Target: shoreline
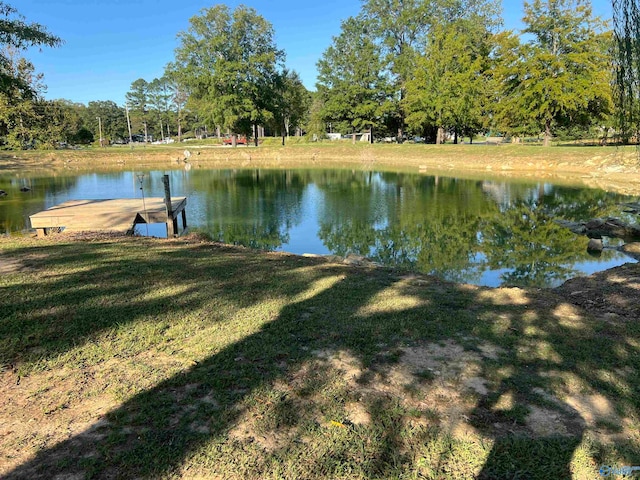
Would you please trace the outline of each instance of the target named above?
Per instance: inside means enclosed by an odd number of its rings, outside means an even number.
[[[307,169],[332,168],[407,172],[425,175],[439,175],[475,179],[541,180],[566,185],[580,185],[631,195],[640,195],[640,151],[635,147],[548,147],[509,145],[492,146],[486,145],[361,145],[323,143],[319,144],[294,144],[283,147],[223,147],[196,145],[136,147],[114,147],[86,150],[63,150],[36,152],[8,152],[0,155],[0,171],[21,174],[28,172],[91,172],[163,169],[227,169],[244,168],[287,169],[302,168]]]

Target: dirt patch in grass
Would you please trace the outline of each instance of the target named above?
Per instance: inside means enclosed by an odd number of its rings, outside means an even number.
[[[14,372],[6,371],[2,374],[0,384],[0,396],[3,400],[0,427],[0,437],[4,446],[0,460],[0,472],[5,472],[31,458],[39,451],[53,446],[62,441],[79,436],[88,436],[98,440],[102,438],[98,430],[106,413],[118,405],[118,401],[110,395],[103,393],[88,370],[77,370],[64,369],[56,371],[47,371],[24,378],[18,377]]]
[[[66,367],[34,373],[25,377],[19,376],[17,370],[5,370],[0,377],[0,397],[3,401],[0,417],[0,439],[6,448],[0,449],[0,472],[5,472],[34,456],[37,452],[73,438],[79,437],[92,443],[102,439],[107,425],[106,414],[116,408],[123,400],[141,390],[155,385],[160,377],[140,374],[150,369],[161,374],[162,378],[179,371],[186,366],[180,359],[157,352],[144,352],[130,358],[125,362],[120,359],[114,359],[94,365],[89,365],[79,368]],[[84,455],[96,455],[95,451],[85,451]],[[69,451],[58,454],[62,459]]]
[[[408,346],[392,352],[381,351],[378,362],[367,368],[349,352],[328,350],[314,352],[314,358],[274,387],[275,397],[291,402],[296,415],[307,415],[304,419],[299,418],[293,423],[308,422],[327,428],[346,428],[350,426],[369,426],[373,423],[371,406],[381,399],[396,399],[408,414],[404,420],[414,428],[439,428],[459,440],[521,435],[533,438],[564,436],[580,436],[585,430],[597,435],[602,424],[617,425],[616,435],[609,435],[611,441],[629,438],[634,426],[617,415],[608,400],[602,395],[583,395],[577,389],[561,399],[543,389],[537,389],[537,394],[556,408],[546,408],[535,403],[535,396],[524,402],[508,392],[500,396],[492,407],[483,407],[483,401],[496,387],[495,382],[480,375],[482,361],[504,362],[505,349],[482,341],[476,351],[467,350],[461,345],[452,340],[440,343]],[[283,447],[297,435],[298,431],[275,422],[267,430],[261,423],[273,405],[260,404],[243,412],[241,419],[230,432],[230,438],[242,442],[256,442],[266,451],[273,452]],[[327,415],[331,410],[328,399],[337,390],[345,401],[344,408],[334,412],[334,416]],[[476,419],[507,417],[477,429]],[[522,417],[520,421],[507,412],[522,410]],[[497,300],[502,301],[504,296],[498,295]]]
[[[569,280],[559,287],[555,291],[564,297],[569,303],[582,308],[602,318],[608,322],[637,322],[640,318],[640,269],[637,264],[627,264],[614,269],[603,271],[587,277],[579,277]]]
[[[44,262],[47,258],[47,254],[33,254],[22,256],[19,258],[12,258],[10,255],[0,252],[0,275],[24,272],[31,272],[42,267]]]

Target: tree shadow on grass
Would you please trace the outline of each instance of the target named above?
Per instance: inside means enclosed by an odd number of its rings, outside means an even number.
[[[204,309],[215,320],[211,297],[198,296],[203,288],[217,288],[219,301],[230,302],[240,309],[249,308],[271,297],[282,298],[282,308],[255,330],[170,378],[125,401],[91,429],[43,451],[8,474],[7,478],[49,478],[59,474],[106,478],[190,476],[183,465],[200,465],[200,474],[253,478],[269,476],[323,478],[387,478],[410,474],[431,478],[447,476],[462,478],[569,478],[574,467],[576,453],[586,431],[605,428],[598,420],[607,419],[614,435],[618,419],[637,418],[639,329],[606,324],[571,306],[554,292],[486,289],[452,285],[419,277],[402,277],[386,270],[362,270],[318,264],[316,260],[270,256],[268,260],[253,252],[197,246],[182,252],[155,246],[149,258],[142,258],[132,268],[137,272],[148,271],[155,289],[162,270],[172,269],[171,279],[187,282],[187,302],[172,307],[175,297],[142,302],[131,306],[131,321],[149,314],[160,318],[167,309]],[[37,304],[69,300],[69,288],[79,289],[90,278],[104,279],[114,264],[70,274],[56,284],[56,294]],[[234,451],[233,470],[219,471],[225,464],[215,464],[225,448]],[[617,454],[630,460],[639,452],[637,439],[630,439]],[[146,292],[144,283],[134,283],[135,276],[112,288]],[[248,418],[260,424],[245,438],[234,433]],[[351,421],[348,405],[359,405],[368,419],[360,423]],[[434,400],[447,393],[462,407],[458,413]],[[78,323],[94,316],[75,301]],[[72,346],[68,340],[48,347],[50,356]],[[73,255],[88,255],[100,246],[78,245]],[[104,305],[104,317],[123,316],[119,307]],[[79,331],[85,340],[109,323]],[[256,434],[277,439],[268,448],[255,439]],[[456,432],[464,425],[477,434],[470,440]],[[14,307],[28,313],[35,307],[27,301]],[[541,428],[536,427],[537,416],[548,423]],[[486,440],[486,447],[479,448],[477,438]],[[270,289],[260,285],[268,276]],[[209,256],[213,253],[223,256],[214,261]],[[299,460],[305,467],[290,465]]]
[[[283,281],[275,291],[264,291],[258,284],[269,272],[265,270],[269,264],[243,255],[236,249],[194,247],[188,250],[168,248],[158,254],[146,255],[143,248],[132,245],[131,252],[115,254],[109,243],[101,244],[79,242],[58,246],[54,249],[44,246],[12,251],[11,258],[20,260],[22,270],[33,273],[24,280],[1,287],[0,310],[2,314],[0,325],[0,338],[5,339],[0,350],[0,359],[4,365],[15,365],[51,359],[96,338],[111,329],[145,320],[156,320],[162,317],[204,308],[211,302],[212,292],[219,292],[222,300],[240,309],[260,301],[267,295],[294,295],[306,285]],[[235,284],[242,284],[242,294],[234,295]],[[210,313],[208,321],[216,321],[215,311]],[[215,262],[206,261],[212,255],[218,256]]]

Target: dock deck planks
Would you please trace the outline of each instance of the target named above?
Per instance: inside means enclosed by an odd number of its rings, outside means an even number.
[[[143,200],[139,198],[133,199],[75,200],[71,200],[42,211],[30,216],[32,228],[36,229],[39,236],[45,235],[49,229],[58,229],[63,228],[67,231],[117,231],[126,232],[131,231],[135,223],[167,223],[169,236],[177,233],[177,220],[178,214],[182,214],[183,228],[187,228],[185,212],[187,197],[176,197],[171,199],[172,211],[171,218],[167,218],[167,212],[164,198],[150,197]]]

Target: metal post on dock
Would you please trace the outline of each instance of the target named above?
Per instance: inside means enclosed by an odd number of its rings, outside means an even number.
[[[165,195],[164,199],[167,213],[167,237],[177,236],[178,232],[178,225],[177,218],[175,218],[173,211],[171,196],[169,176],[167,173],[163,177],[164,189]]]

